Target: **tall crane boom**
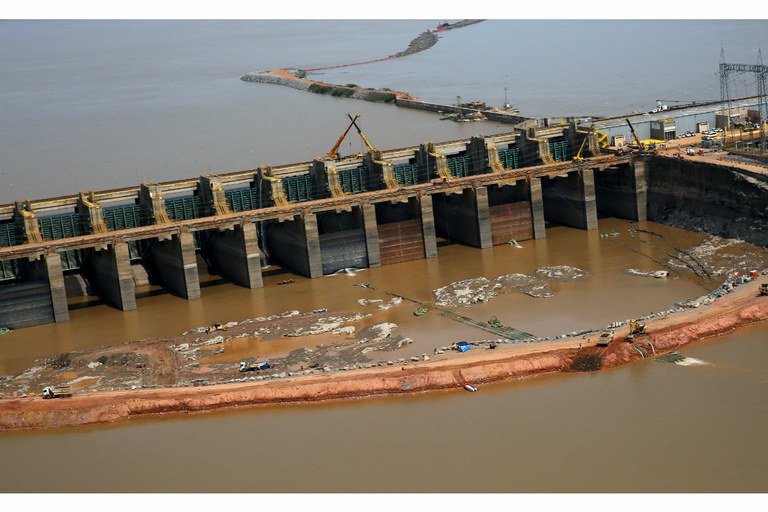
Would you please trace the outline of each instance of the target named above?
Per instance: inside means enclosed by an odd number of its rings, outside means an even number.
[[[349,131],[355,123],[356,119],[360,117],[358,113],[353,119],[348,113],[348,117],[350,118],[351,122],[349,125],[339,138],[331,150],[326,154],[330,158],[336,160],[340,158],[338,151],[339,147]]]
[[[629,119],[625,119],[627,123],[628,124],[634,139],[636,143],[640,148],[642,150],[644,146],[637,135]]]
[[[350,119],[364,142],[366,146],[369,151],[373,151],[375,150],[366,137],[355,121],[357,121],[355,120],[361,116],[357,114],[354,119],[350,114],[346,114]]]

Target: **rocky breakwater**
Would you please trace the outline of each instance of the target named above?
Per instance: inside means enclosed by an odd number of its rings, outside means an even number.
[[[305,80],[293,75],[291,70],[266,70],[264,71],[252,71],[241,77],[241,80],[251,82],[262,83],[285,86],[300,90],[308,91],[313,82]]]

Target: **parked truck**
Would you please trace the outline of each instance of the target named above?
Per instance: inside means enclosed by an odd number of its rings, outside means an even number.
[[[260,362],[256,361],[241,361],[239,371],[241,372],[254,371],[258,372],[266,370],[272,366],[268,362],[264,361]]]
[[[48,386],[43,389],[42,395],[43,399],[62,398],[71,397],[72,395],[70,388],[67,386]]]

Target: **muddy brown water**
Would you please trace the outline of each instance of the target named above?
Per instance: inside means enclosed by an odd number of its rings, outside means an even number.
[[[649,359],[608,372],[550,376],[483,387],[478,393],[442,392],[406,397],[375,398],[323,405],[262,408],[134,421],[103,427],[0,434],[0,491],[56,491],[429,492],[655,492],[766,491],[768,409],[764,401],[768,355],[764,327],[753,327],[729,336],[687,347],[682,352],[696,365],[682,366]],[[412,338],[414,342],[387,357],[414,356],[459,339],[493,339],[493,335],[432,313],[419,317],[412,315],[417,306],[406,301],[385,311],[356,303],[361,298],[390,300],[387,291],[430,302],[432,290],[460,279],[532,272],[547,265],[570,265],[592,273],[587,280],[550,283],[552,298],[536,298],[513,292],[454,311],[484,321],[495,315],[501,322],[541,336],[604,326],[611,322],[669,308],[675,302],[707,293],[702,280],[686,272],[674,271],[665,279],[627,275],[626,269],[661,270],[661,247],[630,238],[626,230],[638,227],[659,232],[681,249],[693,247],[707,237],[656,224],[601,219],[599,231],[589,232],[563,227],[548,228],[546,240],[521,242],[522,250],[507,245],[481,250],[456,245],[441,245],[439,257],[311,280],[288,274],[268,275],[263,289],[247,290],[213,280],[202,291],[202,299],[188,302],[165,294],[140,299],[137,310],[126,314],[101,305],[75,310],[69,323],[16,331],[2,340],[2,374],[17,372],[30,365],[34,358],[128,339],[176,334],[192,327],[297,309],[368,311],[375,315],[357,326],[387,321],[397,323],[396,333]],[[237,342],[230,357],[243,354],[278,355],[297,347],[333,341],[333,336],[324,338]],[[56,479],[39,479],[41,459]],[[290,276],[294,284],[275,285]],[[375,290],[355,286],[368,281]]]

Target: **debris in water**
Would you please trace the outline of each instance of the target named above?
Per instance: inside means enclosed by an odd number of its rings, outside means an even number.
[[[626,270],[626,273],[633,275],[660,278],[668,277],[669,271],[664,270],[650,271],[643,271],[631,268]]]

